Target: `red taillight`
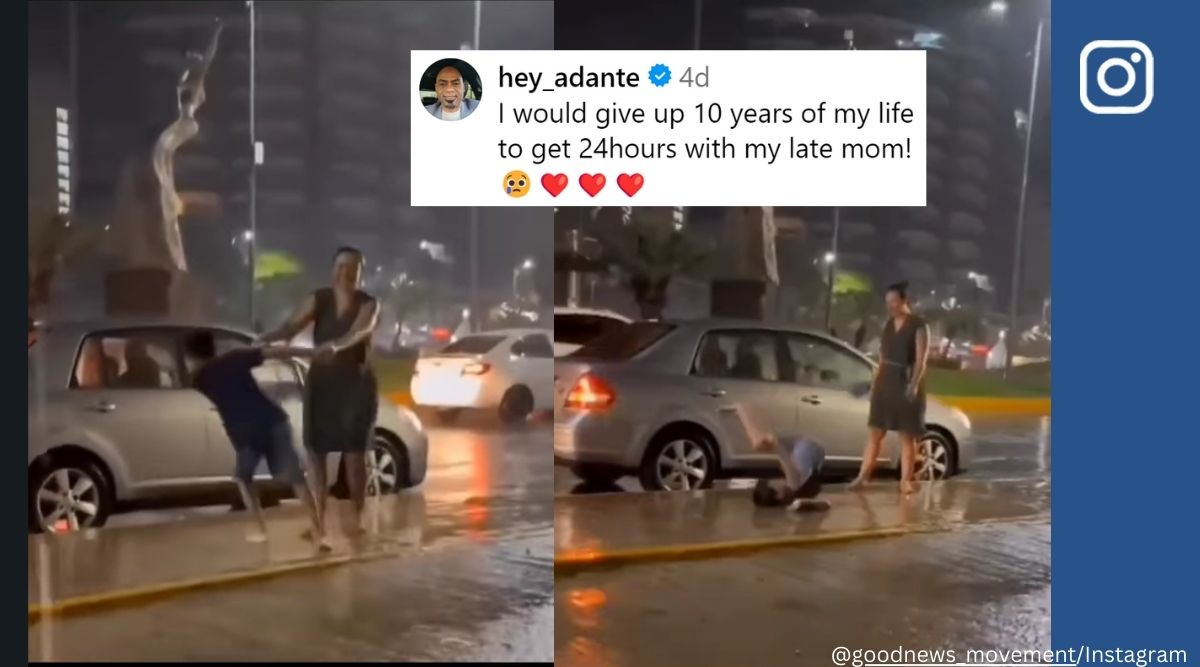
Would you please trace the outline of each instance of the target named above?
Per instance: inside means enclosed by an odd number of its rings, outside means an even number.
[[[479,362],[471,363],[464,366],[461,371],[461,375],[482,375],[488,372],[491,368],[490,364]]]
[[[449,329],[443,328],[433,328],[430,335],[432,339],[437,342],[447,342],[452,338],[452,333]]]
[[[611,385],[599,377],[585,374],[579,378],[567,395],[564,407],[585,410],[595,410],[609,408],[616,401],[616,394]]]

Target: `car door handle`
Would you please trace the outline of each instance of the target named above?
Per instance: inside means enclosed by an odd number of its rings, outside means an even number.
[[[720,398],[726,396],[726,391],[723,389],[714,387],[700,392],[703,395],[715,398]]]
[[[103,400],[94,404],[91,409],[94,411],[102,413],[110,413],[115,411],[117,407],[116,404],[110,401]]]
[[[815,395],[810,395],[802,398],[801,397],[801,401],[813,405],[820,405],[821,401],[819,397]]]

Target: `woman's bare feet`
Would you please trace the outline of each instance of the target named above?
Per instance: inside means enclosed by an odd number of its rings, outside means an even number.
[[[901,482],[901,490],[902,494],[906,496],[910,496],[916,494],[918,490],[918,486],[915,482],[910,481],[906,482]]]
[[[848,484],[847,489],[856,491],[865,489],[869,483],[867,480],[860,476],[856,478]]]

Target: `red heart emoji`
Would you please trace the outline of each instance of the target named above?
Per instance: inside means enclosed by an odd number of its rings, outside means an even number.
[[[541,184],[552,196],[556,197],[564,190],[568,183],[568,177],[564,174],[544,174],[541,178]]]
[[[631,197],[637,193],[642,187],[644,183],[644,178],[639,172],[631,175],[622,173],[618,177],[617,181],[619,188]]]
[[[601,191],[606,184],[606,180],[604,174],[588,174],[584,173],[579,178],[579,182],[584,191],[593,197]]]

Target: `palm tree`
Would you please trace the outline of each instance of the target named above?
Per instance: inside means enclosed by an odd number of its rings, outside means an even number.
[[[599,239],[603,247],[605,260],[622,273],[625,285],[631,291],[643,319],[660,319],[667,305],[668,289],[673,278],[696,268],[709,254],[708,249],[688,235],[675,218],[671,208],[634,208],[617,221],[599,227]],[[619,214],[621,209],[606,209]]]

